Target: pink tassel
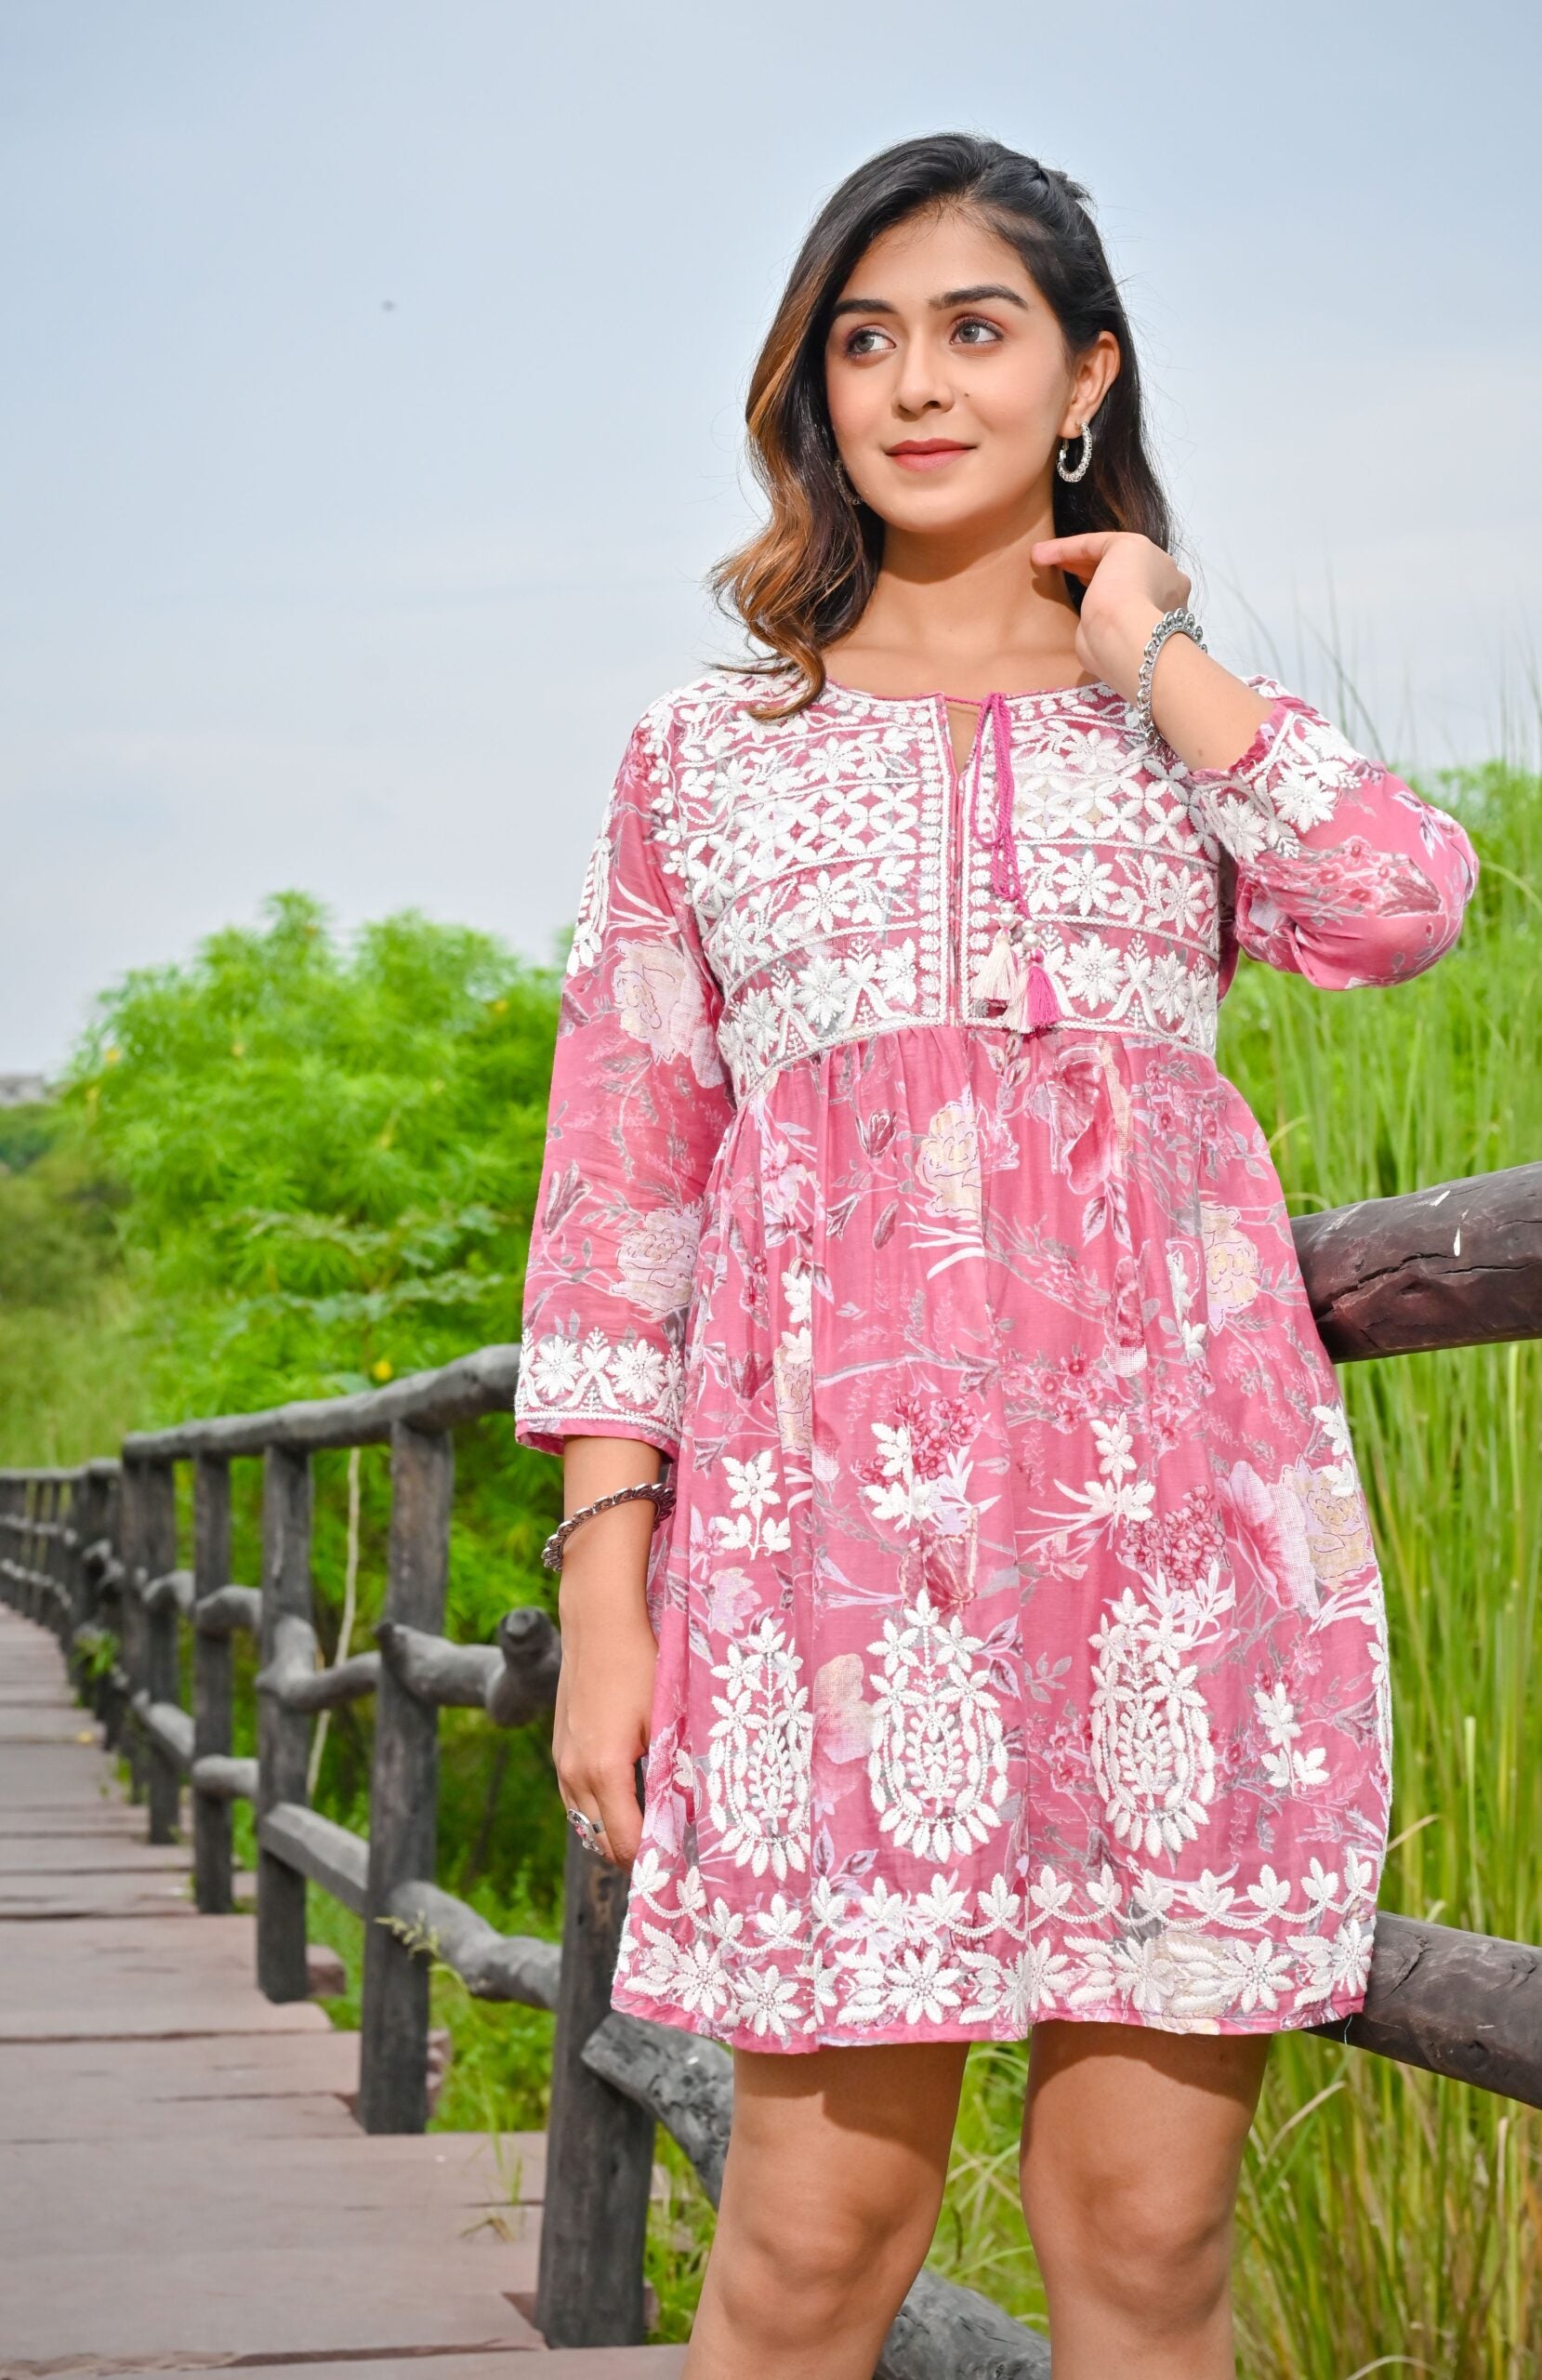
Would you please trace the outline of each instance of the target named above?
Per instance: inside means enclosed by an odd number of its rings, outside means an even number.
[[[1053,983],[1042,963],[1042,954],[1035,950],[1028,972],[1028,1012],[1030,1030],[1035,1030],[1061,1021],[1061,1010]]]
[[[1035,947],[1020,991],[1004,1021],[1016,1031],[1033,1033],[1059,1021],[1062,1013],[1053,985],[1042,962],[1042,949]]]
[[[995,940],[975,980],[975,996],[983,1006],[1005,1009],[999,1021],[1018,1032],[1032,1033],[1061,1021],[1062,1013],[1055,987],[1043,962],[1042,946],[1035,946],[1025,969],[1019,937],[1024,933],[1028,913],[1020,872],[1014,828],[1015,789],[1011,760],[1010,721],[1005,697],[995,692],[987,697],[977,737],[973,802],[977,833],[981,805],[981,768],[987,723],[994,734],[996,772],[996,812],[991,841],[991,890],[999,900],[1012,904],[1021,913],[1011,928],[998,926]]]

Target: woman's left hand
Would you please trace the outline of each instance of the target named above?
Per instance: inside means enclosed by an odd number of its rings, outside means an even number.
[[[1145,644],[1158,619],[1168,610],[1187,605],[1192,582],[1168,553],[1139,532],[1098,531],[1039,541],[1031,548],[1031,559],[1036,569],[1059,568],[1086,584],[1074,646],[1081,663],[1131,701],[1136,697]]]
[[[1100,531],[1036,542],[1030,549],[1035,567],[1057,567],[1086,583],[1074,647],[1082,663],[1133,705],[1137,701],[1145,645],[1163,614],[1187,605],[1192,582],[1166,551],[1140,533]],[[1179,758],[1191,768],[1221,769],[1239,760],[1272,707],[1272,700],[1238,679],[1185,636],[1171,636],[1161,648],[1152,690],[1154,723]]]

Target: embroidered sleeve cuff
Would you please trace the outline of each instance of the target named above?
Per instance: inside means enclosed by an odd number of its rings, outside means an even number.
[[[657,1446],[672,1461],[678,1451],[684,1368],[676,1348],[640,1336],[613,1342],[597,1326],[582,1336],[553,1330],[523,1343],[514,1405],[516,1442],[540,1450],[559,1452],[568,1434],[637,1435]]]

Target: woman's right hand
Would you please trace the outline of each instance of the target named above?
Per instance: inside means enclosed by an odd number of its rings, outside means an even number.
[[[552,1735],[553,1757],[565,1808],[576,1808],[603,1824],[600,1855],[629,1867],[640,1841],[641,1818],[634,1768],[649,1746],[657,1645],[647,1610],[646,1581],[655,1513],[652,1499],[639,1498],[594,1515],[574,1530],[565,1545],[558,1590],[561,1649]],[[570,1510],[640,1475],[637,1441],[569,1440],[564,1461],[573,1467],[567,1503]]]

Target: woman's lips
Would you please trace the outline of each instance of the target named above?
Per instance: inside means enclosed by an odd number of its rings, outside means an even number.
[[[950,463],[972,450],[965,444],[949,444],[929,448],[905,448],[890,450],[890,458],[903,469],[918,471],[932,470]]]

